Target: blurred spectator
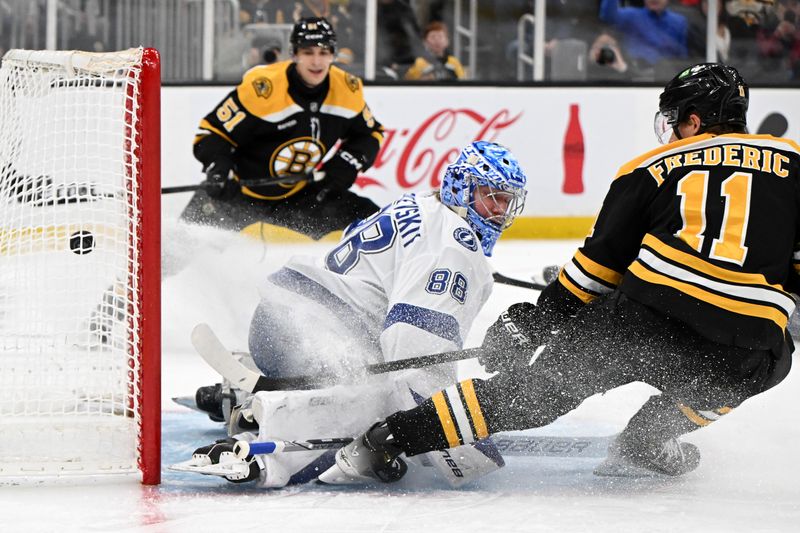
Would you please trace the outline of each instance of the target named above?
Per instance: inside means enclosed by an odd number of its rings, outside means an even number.
[[[615,37],[609,32],[602,32],[594,41],[589,51],[588,72],[588,78],[594,80],[625,80],[629,79],[628,64]]]
[[[415,14],[408,0],[379,0],[377,19],[378,28],[377,43],[377,64],[383,77],[397,79],[413,64],[415,57],[422,54],[419,37],[420,33]]]
[[[747,78],[769,83],[784,82],[788,80],[787,68],[784,63],[788,61],[783,46],[776,46],[775,33],[782,21],[778,17],[773,0],[728,0],[725,5],[731,36],[731,45],[729,63],[737,68]]]
[[[664,60],[685,59],[688,53],[687,46],[688,24],[686,18],[667,8],[670,0],[644,0],[644,7],[620,7],[619,0],[602,0],[600,8],[600,19],[616,28],[622,37],[625,50],[638,68],[652,68]]]
[[[585,56],[589,45],[603,28],[597,17],[600,0],[547,0],[546,5],[545,40],[545,71],[550,79],[553,70],[561,70],[553,65],[553,56],[560,43],[567,42],[571,44],[578,40],[584,42],[585,48],[580,55]],[[516,38],[506,44],[506,59],[509,63],[508,68],[516,68],[517,57],[520,51],[520,44]],[[534,37],[532,26],[527,26],[521,51],[528,55],[533,55],[533,45]],[[524,11],[530,14],[532,6],[531,2],[525,2]],[[517,36],[516,26],[511,35]],[[515,20],[519,19],[520,15],[515,15]]]
[[[774,27],[764,27],[758,34],[758,46],[761,57],[778,61],[777,68],[785,74],[785,79],[796,79],[800,54],[800,32],[798,28],[798,15],[800,15],[800,8],[797,0],[781,0],[775,7]]]
[[[251,42],[251,46],[248,52],[247,60],[248,68],[258,65],[268,65],[276,62],[281,59],[282,45],[280,35],[274,36],[258,36],[253,38]]]
[[[674,10],[685,17],[688,22],[688,34],[687,43],[689,62],[696,63],[704,61],[706,57],[707,31],[708,0],[698,0],[692,4],[688,4],[689,0],[684,0],[681,5],[675,6]],[[727,22],[727,14],[723,0],[715,0],[718,5],[718,19],[715,43],[718,61],[726,62],[729,56],[731,35]]]
[[[413,64],[406,73],[405,80],[425,80],[448,81],[465,79],[465,71],[459,60],[449,53],[448,47],[450,43],[447,26],[441,22],[436,21],[428,24],[425,28],[423,34],[423,43],[425,50],[423,54],[415,59]]]

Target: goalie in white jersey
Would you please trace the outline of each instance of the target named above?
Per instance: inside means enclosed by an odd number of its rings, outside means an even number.
[[[366,219],[349,227],[336,247],[319,260],[297,256],[270,277],[251,323],[249,345],[255,365],[268,377],[281,378],[309,374],[330,375],[330,384],[351,383],[320,390],[261,392],[239,412],[259,424],[259,440],[296,440],[330,433],[334,435],[353,433],[375,418],[402,407],[413,408],[415,398],[425,397],[456,377],[454,363],[381,376],[359,376],[367,364],[461,349],[473,322],[492,291],[493,278],[488,260],[497,239],[524,207],[526,178],[515,158],[503,145],[479,140],[464,148],[455,163],[446,168],[439,191],[406,195]],[[321,452],[298,453],[258,457],[245,480],[258,479],[262,485],[271,487],[310,480],[327,466],[321,463],[302,469]],[[479,458],[464,465],[462,470],[498,467],[478,452]],[[231,446],[223,441],[212,454],[208,445],[197,452],[217,458],[221,447]],[[463,480],[465,471],[459,471],[453,483]]]

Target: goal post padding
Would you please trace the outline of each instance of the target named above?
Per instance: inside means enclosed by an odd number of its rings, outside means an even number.
[[[0,478],[141,473],[144,484],[160,482],[160,70],[157,50],[140,48],[108,53],[12,50],[4,55],[0,69],[0,341]]]

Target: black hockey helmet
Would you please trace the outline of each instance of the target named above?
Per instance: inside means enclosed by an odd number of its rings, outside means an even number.
[[[331,24],[325,18],[319,17],[310,17],[299,20],[294,26],[290,38],[290,42],[292,46],[292,50],[296,55],[298,48],[317,46],[329,49],[334,53],[336,46],[336,34]]]
[[[701,118],[701,132],[715,125],[732,125],[746,128],[746,117],[749,101],[749,87],[735,68],[719,63],[702,63],[691,67],[681,72],[666,85],[659,98],[659,111],[656,116],[656,135],[673,130],[693,112]]]

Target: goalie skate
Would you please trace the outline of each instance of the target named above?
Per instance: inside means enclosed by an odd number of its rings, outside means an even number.
[[[235,451],[235,439],[228,438],[219,440],[212,444],[197,449],[193,454],[191,459],[170,466],[169,470],[220,476],[231,482],[238,483],[257,480],[264,466],[262,461],[251,455],[244,457],[238,456]]]
[[[220,457],[220,462],[216,464],[212,464],[208,456],[201,457],[195,456],[188,460],[171,465],[167,468],[172,471],[197,473],[198,474],[219,476],[228,479],[244,479],[250,474],[250,465],[242,459],[237,458],[232,452],[224,452]]]

